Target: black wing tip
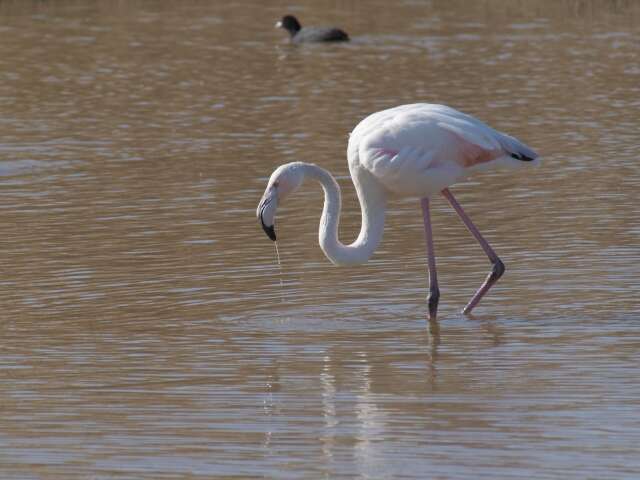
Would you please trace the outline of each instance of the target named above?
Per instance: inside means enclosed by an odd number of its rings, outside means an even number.
[[[510,156],[515,159],[523,161],[532,161],[536,159],[521,153],[510,153]]]

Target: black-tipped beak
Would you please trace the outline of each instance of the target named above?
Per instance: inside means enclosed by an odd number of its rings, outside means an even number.
[[[272,241],[276,241],[276,235],[274,225],[275,209],[277,205],[277,197],[273,188],[267,191],[261,200],[257,210],[257,215],[260,221],[261,226],[267,235]]]
[[[281,21],[279,21],[273,26],[276,28],[282,28],[283,25]]]
[[[261,218],[261,224],[263,229],[267,235],[272,241],[276,241],[276,235],[275,230],[273,225],[271,226],[266,226],[262,220]]]

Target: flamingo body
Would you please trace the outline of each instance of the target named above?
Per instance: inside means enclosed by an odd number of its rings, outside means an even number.
[[[360,232],[355,241],[346,246],[338,240],[338,230],[341,207],[340,187],[328,171],[316,165],[302,162],[294,162],[280,166],[272,174],[256,213],[268,237],[276,241],[274,224],[277,206],[302,185],[306,177],[319,181],[324,191],[325,200],[319,228],[319,244],[326,256],[336,265],[347,265],[367,262],[382,239],[388,197],[392,195],[421,197],[428,260],[430,293],[428,301],[430,318],[435,319],[439,296],[430,214],[430,197],[437,193],[442,193],[483,249],[492,264],[492,271],[462,312],[469,313],[505,271],[504,264],[483,237],[451,193],[448,187],[477,171],[500,167],[513,168],[540,163],[539,157],[532,149],[513,137],[497,131],[475,118],[447,106],[430,104],[411,104],[380,111],[367,117],[359,123],[351,133],[348,144],[348,164],[361,207],[362,222]]]
[[[359,123],[350,135],[348,147],[349,168],[352,174],[360,168],[370,173],[389,191],[402,196],[427,197],[439,192],[478,171],[497,167],[516,168],[537,158],[537,154],[517,139],[497,131],[473,117],[446,106],[430,104],[411,104],[380,111],[367,117]]]

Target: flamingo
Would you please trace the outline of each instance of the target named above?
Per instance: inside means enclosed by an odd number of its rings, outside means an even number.
[[[444,105],[418,103],[399,106],[373,113],[360,122],[350,134],[347,153],[349,169],[360,202],[362,220],[360,232],[356,240],[348,246],[340,242],[337,235],[341,209],[341,190],[334,177],[326,170],[318,165],[302,162],[294,162],[281,165],[272,174],[257,209],[257,215],[266,234],[272,241],[277,240],[274,226],[277,207],[308,178],[318,181],[324,190],[324,204],[319,227],[319,244],[327,258],[336,265],[347,265],[364,263],[371,257],[382,238],[388,198],[393,195],[419,198],[422,210],[426,244],[429,285],[428,306],[430,319],[435,320],[440,296],[436,268],[436,261],[430,215],[430,197],[440,192],[450,204],[489,258],[492,268],[485,280],[461,312],[468,315],[504,273],[505,265],[466,214],[449,189],[450,186],[474,173],[500,167],[514,168],[539,164],[541,159],[531,148],[513,137],[495,130],[476,118]]]

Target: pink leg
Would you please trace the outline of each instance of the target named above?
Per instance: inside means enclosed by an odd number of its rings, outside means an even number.
[[[487,255],[493,266],[492,270],[487,277],[484,282],[463,310],[465,314],[470,313],[475,306],[479,303],[482,298],[504,273],[505,267],[503,263],[466,214],[460,205],[448,189],[444,189],[441,193],[446,198],[462,220],[467,228],[476,239]]]
[[[437,279],[435,253],[434,248],[429,206],[429,201],[428,197],[421,198],[421,204],[423,215],[428,262],[429,284],[429,291],[430,291],[428,299],[429,311],[429,316],[430,320],[435,320],[436,318],[438,304],[440,296]]]

